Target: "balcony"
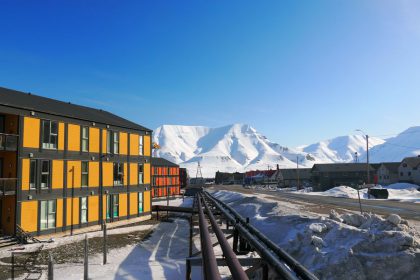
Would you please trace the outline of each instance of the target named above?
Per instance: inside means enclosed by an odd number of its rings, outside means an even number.
[[[18,145],[18,135],[12,134],[10,134],[0,133],[0,151],[17,151]]]
[[[0,196],[11,195],[15,195],[16,191],[17,182],[17,178],[0,178]]]

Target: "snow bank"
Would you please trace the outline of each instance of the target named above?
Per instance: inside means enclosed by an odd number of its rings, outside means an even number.
[[[391,200],[397,200],[407,202],[420,202],[420,191],[418,190],[420,187],[416,185],[407,183],[398,183],[387,186],[378,185],[373,188],[380,189],[387,189],[389,194],[388,199]],[[338,186],[323,192],[316,192],[298,191],[301,193],[312,195],[328,196],[335,197],[339,197],[356,199],[358,198],[358,194],[356,189],[346,186]],[[361,199],[374,199],[372,196],[368,197],[367,188],[359,190]]]
[[[251,223],[276,243],[287,251],[321,279],[384,279],[417,279],[420,274],[420,234],[397,215],[392,215],[386,219],[374,214],[348,214],[340,215],[336,211],[332,211],[329,218],[320,217],[312,218],[303,215],[297,211],[291,214],[290,209],[285,212],[280,202],[273,201],[226,191],[216,191],[214,195],[231,206],[243,216],[251,218]]]

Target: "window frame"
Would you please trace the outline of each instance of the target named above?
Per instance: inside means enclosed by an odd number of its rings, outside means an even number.
[[[142,156],[144,155],[144,137],[143,135],[139,135],[139,155]]]
[[[89,131],[89,127],[87,126],[82,126],[81,129],[81,151],[84,152],[89,152],[89,136],[90,138]],[[86,149],[84,149],[84,144],[85,142]],[[84,133],[86,130],[86,135],[84,135]]]
[[[58,121],[44,119],[42,120],[41,121],[41,145],[42,149],[55,150],[59,149],[58,148]],[[48,123],[48,142],[44,142],[44,137],[46,132],[44,123]],[[53,133],[52,130],[53,124],[56,124],[56,133]],[[51,140],[53,135],[54,136],[56,140],[54,144]]]
[[[52,178],[51,169],[51,160],[40,160],[40,170],[39,168],[40,178],[39,176],[40,181],[39,188],[42,190],[47,190],[51,188],[51,176]],[[46,187],[43,187],[43,176],[46,175],[47,175],[48,180],[47,185]],[[48,164],[48,172],[44,172],[43,170],[43,166],[44,162],[47,162]]]
[[[49,230],[55,228],[56,228],[57,214],[57,200],[55,199],[51,200],[40,200],[39,203],[39,213],[40,213],[38,218],[39,220],[39,228],[41,231],[44,230]],[[46,212],[46,226],[44,229],[43,224],[41,221],[42,219],[42,204],[45,203],[47,211]],[[50,202],[53,202],[54,210],[55,211],[50,211]],[[53,222],[50,223],[50,216],[54,214],[54,218]]]
[[[112,197],[112,218],[118,218],[119,216],[119,195],[117,194],[113,194]],[[117,211],[117,215],[115,215],[115,208]]]
[[[87,161],[81,161],[81,187],[83,188],[87,188],[89,185],[89,162]],[[83,184],[84,179],[83,181],[84,176],[86,176],[86,185]],[[83,166],[86,165],[87,168],[85,172]]]
[[[29,162],[30,162],[29,165],[29,190],[37,190],[37,181],[38,169],[37,171],[38,161],[35,159],[30,159]]]
[[[124,184],[124,163],[116,162],[114,162],[113,165],[113,185],[116,186],[123,186]],[[118,177],[121,180],[117,180]],[[116,168],[117,166],[117,170]]]
[[[143,192],[138,192],[138,212],[139,214],[144,212],[144,207],[143,203],[144,201],[144,197]]]
[[[82,196],[84,197],[80,197],[80,208],[79,206],[80,212],[80,224],[86,224],[90,221],[87,220],[89,219],[88,216],[89,207],[88,206],[88,196]],[[86,206],[84,210],[83,206],[83,200],[87,201],[86,202],[85,206]],[[83,213],[85,216],[85,221],[82,221]]]
[[[141,163],[139,163],[138,166],[138,185],[144,184],[144,165]],[[141,178],[141,180],[139,179]],[[141,177],[140,176],[141,174]]]
[[[120,140],[119,133],[117,131],[113,131],[112,134],[112,142],[113,140],[112,144],[113,154],[119,154],[119,148]]]

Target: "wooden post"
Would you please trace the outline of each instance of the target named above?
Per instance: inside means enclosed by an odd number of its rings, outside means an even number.
[[[49,254],[48,269],[48,280],[52,280],[54,279],[53,270],[54,270],[53,267],[53,258],[52,254]]]
[[[14,280],[15,278],[14,276],[15,272],[14,274],[15,266],[15,255],[13,251],[12,253],[11,260],[12,264],[11,273],[11,279]]]
[[[103,227],[103,264],[104,266],[107,262],[107,226],[106,222],[104,222]]]
[[[88,240],[87,235],[85,235],[84,244],[84,280],[88,280]]]

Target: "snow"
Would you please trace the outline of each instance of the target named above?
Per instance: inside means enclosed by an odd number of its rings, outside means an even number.
[[[388,200],[396,200],[406,202],[420,202],[420,195],[419,186],[407,183],[397,183],[386,186],[377,185],[373,188],[382,189],[380,188],[387,189],[389,194]],[[299,193],[303,193],[309,195],[315,195],[337,197],[347,198],[358,199],[358,194],[357,190],[348,186],[338,186],[323,192],[309,192],[300,190]],[[361,199],[374,199],[373,197],[368,195],[368,190],[365,188],[359,190]]]
[[[334,219],[316,216],[312,213],[299,208],[290,207],[288,203],[271,200],[264,196],[258,197],[226,191],[216,191],[214,195],[231,206],[243,216],[251,218],[250,222],[276,243],[288,252],[321,279],[352,279],[417,279],[420,272],[420,235],[413,227],[409,226],[407,221],[401,220],[397,225],[395,217],[390,218],[391,222],[378,215],[368,213],[362,214],[347,214],[341,215],[334,211],[330,214]]]
[[[229,172],[241,172],[249,170],[265,170],[269,167],[275,169],[278,163],[280,168],[295,168],[298,157],[300,167],[312,167],[314,163],[348,162],[353,160],[354,152],[363,153],[366,147],[364,136],[358,135],[342,136],[305,147],[293,148],[286,147],[269,140],[252,127],[245,124],[235,124],[227,126],[214,128],[199,126],[162,125],[154,131],[153,141],[159,144],[160,148],[156,151],[155,156],[163,157],[180,165],[187,168],[192,175],[196,174],[197,162],[201,164],[203,177],[214,177],[216,171]],[[371,138],[370,147],[383,143],[383,139]]]

